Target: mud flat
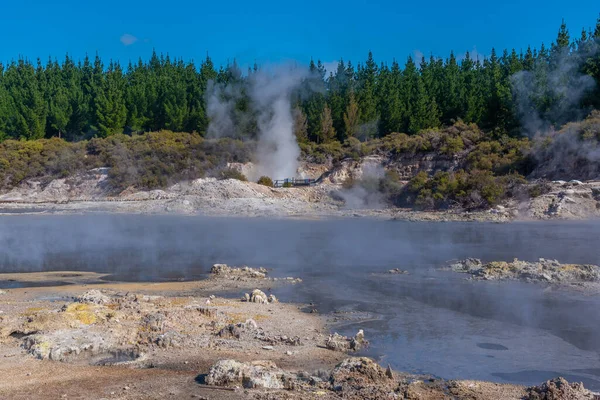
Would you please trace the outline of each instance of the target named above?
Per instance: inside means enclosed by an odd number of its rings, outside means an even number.
[[[213,266],[210,279],[197,282],[141,283],[104,282],[102,275],[74,272],[0,275],[0,282],[57,282],[59,286],[20,287],[0,290],[0,398],[14,399],[57,398],[113,399],[184,398],[227,399],[381,399],[388,398],[431,399],[454,398],[484,399],[557,398],[562,397],[540,397],[547,393],[575,393],[583,399],[594,398],[583,387],[556,380],[536,389],[474,381],[451,381],[396,372],[369,359],[355,356],[354,352],[367,345],[368,335],[361,331],[351,338],[331,333],[322,315],[302,312],[303,305],[281,303],[268,291],[272,286],[303,284],[297,278],[271,279],[265,269],[233,268],[222,264]],[[232,297],[214,294],[228,292]]]

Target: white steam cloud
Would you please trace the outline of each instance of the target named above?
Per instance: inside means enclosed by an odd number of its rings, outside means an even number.
[[[290,66],[278,66],[267,71],[261,70],[253,73],[244,81],[223,85],[211,82],[207,91],[207,113],[210,119],[208,135],[212,137],[240,137],[242,132],[246,132],[250,129],[255,130],[258,140],[255,177],[265,175],[275,179],[291,178],[296,176],[300,151],[294,132],[292,109],[292,95],[309,75],[308,70]],[[252,109],[246,110],[238,106],[246,95]],[[256,127],[252,126],[255,121]]]
[[[582,106],[582,99],[595,88],[596,83],[593,77],[582,72],[582,68],[587,59],[597,54],[600,49],[599,42],[590,42],[586,48],[571,52],[567,49],[562,49],[556,54],[551,54],[549,62],[544,62],[534,66],[533,71],[521,71],[511,76],[512,89],[518,114],[524,131],[533,141],[532,155],[539,162],[532,176],[553,179],[596,179],[599,175],[600,150],[595,141],[583,140],[580,134],[581,124],[592,126],[595,122],[586,122],[565,125],[559,132],[554,128],[568,122],[580,120],[588,114],[590,109]]]
[[[550,55],[550,63],[537,64],[532,71],[521,71],[511,76],[511,86],[520,119],[525,132],[530,136],[538,136],[552,130],[552,123],[562,124],[573,120],[582,118],[589,110],[581,109],[581,101],[586,93],[593,89],[596,84],[592,76],[580,72],[584,61],[598,52],[598,45],[594,42],[587,50],[570,53],[568,49],[562,49],[557,55]],[[545,107],[542,104],[547,99],[553,99],[552,104]]]

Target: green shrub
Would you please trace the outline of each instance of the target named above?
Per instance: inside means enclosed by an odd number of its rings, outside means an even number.
[[[257,183],[265,186],[272,187],[274,186],[273,180],[270,177],[266,176],[262,176],[258,179]]]
[[[430,178],[426,173],[421,172],[411,179],[399,198],[407,205],[422,209],[432,209],[447,208],[458,206],[469,209],[485,208],[495,205],[504,198],[511,196],[514,188],[525,182],[521,175],[513,174],[497,177],[490,171],[477,170],[471,171],[460,170],[455,172],[438,171]]]
[[[238,170],[230,168],[226,168],[222,170],[221,170],[219,174],[219,178],[223,180],[226,179],[234,179],[242,181],[247,181],[247,179],[245,175]]]
[[[547,183],[538,183],[528,189],[528,194],[530,198],[535,198],[547,193],[551,191],[551,186]]]
[[[130,136],[119,134],[104,138],[94,138],[88,141],[68,142],[58,138],[23,141],[8,140],[0,143],[0,188],[11,188],[25,180],[36,178],[44,183],[53,179],[67,177],[96,167],[109,167],[108,183],[115,193],[128,187],[133,186],[139,189],[151,189],[163,187],[178,181],[195,179],[205,176],[205,171],[222,169],[229,162],[248,162],[255,146],[254,142],[245,142],[230,139],[204,140],[199,134],[179,133],[168,131],[162,131]]]

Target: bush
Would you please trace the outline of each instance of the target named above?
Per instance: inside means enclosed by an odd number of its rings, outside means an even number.
[[[235,169],[230,168],[226,168],[226,169],[221,170],[219,174],[219,178],[223,180],[228,179],[234,179],[242,181],[247,181],[247,179],[245,175],[239,171]]]
[[[455,172],[438,171],[430,178],[425,172],[421,172],[411,179],[400,198],[406,205],[422,209],[431,209],[448,208],[459,206],[469,209],[477,209],[493,206],[506,197],[510,197],[515,187],[523,183],[524,179],[519,174],[513,174],[497,177],[490,171],[477,170],[471,171],[460,170]]]
[[[273,180],[270,177],[266,176],[262,176],[258,179],[257,183],[265,186],[272,187],[274,186]]]
[[[547,183],[539,183],[529,188],[528,193],[529,197],[532,198],[538,197],[551,191],[551,186]]]
[[[95,138],[88,141],[68,142],[58,138],[23,141],[8,140],[0,143],[0,188],[4,189],[13,187],[28,179],[36,179],[46,183],[53,179],[66,177],[98,167],[109,167],[108,183],[115,193],[132,186],[140,189],[156,189],[183,180],[191,180],[205,176],[205,171],[221,169],[230,162],[248,162],[256,144],[232,139],[204,140],[199,134],[179,133],[168,131],[161,131],[131,136],[119,134],[105,138]],[[240,180],[239,174],[232,177]]]

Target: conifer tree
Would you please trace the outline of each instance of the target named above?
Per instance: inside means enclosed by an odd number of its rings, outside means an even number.
[[[358,133],[358,129],[360,124],[360,111],[357,103],[355,97],[354,93],[351,89],[349,96],[347,107],[343,117],[346,135],[348,137],[357,137]]]
[[[124,96],[123,85],[124,80],[121,69],[118,63],[111,63],[105,77],[100,76],[101,80],[96,82],[98,93],[95,99],[95,105],[98,135],[104,137],[122,132],[126,122],[127,112]]]
[[[294,133],[298,142],[300,143],[304,143],[308,142],[308,127],[306,114],[302,110],[300,107],[296,106],[293,111],[294,123]]]
[[[325,103],[321,116],[321,120],[320,122],[321,126],[320,133],[321,131],[320,143],[328,143],[332,141],[336,138],[336,134],[335,130],[333,126],[333,122],[330,108]]]

